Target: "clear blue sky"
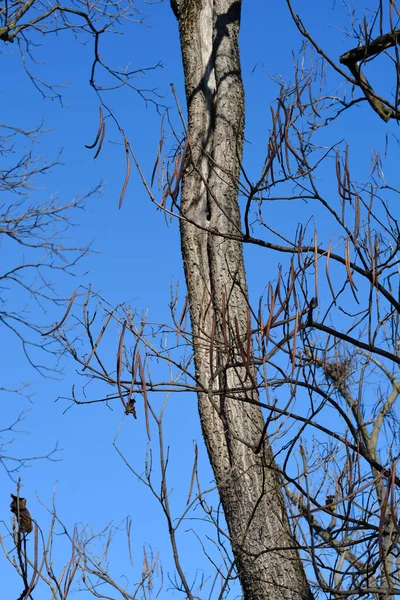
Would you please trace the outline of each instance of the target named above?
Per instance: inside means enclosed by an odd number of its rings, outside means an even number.
[[[151,321],[167,321],[170,281],[181,283],[182,296],[184,288],[177,223],[166,225],[164,216],[150,202],[134,168],[121,211],[117,205],[124,176],[124,150],[116,130],[109,126],[102,151],[97,159],[84,146],[91,143],[98,127],[98,100],[88,84],[91,62],[91,46],[78,45],[68,32],[56,38],[49,37],[35,50],[39,63],[35,73],[53,83],[70,82],[63,92],[64,104],[42,98],[25,75],[16,47],[2,45],[0,59],[2,76],[0,101],[2,122],[28,128],[43,122],[49,132],[40,141],[40,153],[51,158],[62,148],[61,165],[37,184],[44,189],[33,192],[33,201],[56,194],[64,201],[86,192],[101,180],[106,183],[103,196],[89,201],[86,212],[71,216],[76,226],[68,232],[77,245],[93,240],[94,253],[82,263],[80,271],[88,273],[80,280],[62,277],[58,283],[60,296],[69,297],[78,283],[89,284],[112,304],[128,301],[140,310],[150,307]],[[55,484],[57,488],[56,504],[59,516],[70,528],[75,522],[89,523],[96,532],[112,521],[118,525],[128,514],[133,518],[132,531],[134,567],[127,567],[125,541],[116,549],[110,571],[117,576],[129,568],[128,579],[136,582],[141,566],[141,548],[146,541],[160,556],[165,576],[173,573],[165,520],[150,492],[131,475],[111,445],[122,418],[121,407],[115,403],[113,412],[105,406],[75,407],[63,414],[69,403],[54,400],[59,396],[70,396],[71,386],[82,383],[71,361],[63,362],[64,374],[46,380],[28,365],[16,340],[2,329],[1,385],[11,387],[30,380],[31,403],[15,395],[1,394],[2,412],[0,427],[4,427],[24,409],[30,409],[21,428],[27,433],[16,436],[8,454],[27,457],[45,454],[58,442],[62,450],[60,462],[39,461],[22,471],[22,493],[44,531],[50,520],[35,498],[37,493],[42,501],[50,505]],[[270,122],[270,106],[278,91],[269,75],[292,79],[292,61],[302,43],[283,0],[271,3],[253,0],[244,2],[241,38],[242,65],[246,94],[246,132],[245,165],[252,179],[259,174],[267,145]],[[130,63],[134,69],[162,62],[163,67],[148,73],[139,83],[148,89],[156,87],[166,106],[173,106],[169,83],[173,82],[184,106],[183,83],[177,26],[168,2],[139,6],[148,16],[147,27],[130,22],[123,28],[123,37],[110,36],[102,51],[118,66]],[[171,442],[170,471],[171,502],[177,515],[183,509],[189,488],[194,439],[200,446],[203,481],[213,481],[204,456],[194,395],[175,395],[169,399],[165,431],[167,444]],[[148,179],[155,161],[160,128],[160,115],[134,92],[125,89],[109,93],[108,102],[116,112]],[[331,130],[331,142],[350,137],[354,169],[367,174],[371,147],[383,149],[385,132],[396,131],[396,124],[383,125],[365,105],[344,116]],[[340,4],[316,2],[298,3],[304,21],[335,60],[353,44],[337,26],[344,21],[346,12]],[[138,406],[139,420],[125,420],[119,439],[127,458],[141,473],[147,446],[143,422],[142,406]],[[267,262],[260,279],[260,259],[255,260],[255,250],[245,249],[251,294],[256,299],[276,273],[277,263]],[[184,536],[184,567],[191,580],[198,569],[208,569],[195,535],[189,532]],[[21,587],[13,577],[13,571],[0,554],[0,591],[3,598],[14,598]],[[0,519],[10,523],[9,495],[16,488],[3,470],[0,474]],[[283,206],[273,217],[286,220],[288,229],[295,232],[298,221],[310,217],[313,209],[306,206],[304,215],[290,214]],[[62,309],[42,314],[32,305],[32,314],[39,324],[53,324],[62,314]],[[109,348],[110,360],[115,360],[117,332]],[[189,521],[182,531],[192,528]]]

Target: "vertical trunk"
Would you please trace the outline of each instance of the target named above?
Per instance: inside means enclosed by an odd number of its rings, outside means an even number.
[[[262,414],[258,406],[247,403],[245,399],[258,400],[257,392],[253,385],[254,373],[243,367],[243,348],[252,357],[251,339],[247,339],[248,297],[241,242],[228,238],[239,235],[241,229],[238,199],[238,186],[243,142],[244,102],[238,47],[241,1],[237,0],[174,0],[172,4],[179,23],[185,76],[189,123],[188,136],[189,147],[182,184],[181,205],[181,238],[190,305],[197,377],[204,390],[199,396],[199,409],[203,433],[218,487],[228,526],[239,575],[246,600],[275,599],[308,599],[312,597],[290,529],[279,482],[273,469],[269,468],[273,460],[271,449],[266,442],[260,454],[254,452],[261,439],[263,424]]]

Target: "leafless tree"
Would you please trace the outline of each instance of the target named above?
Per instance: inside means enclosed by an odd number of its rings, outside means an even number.
[[[52,349],[46,338],[42,338],[44,315],[51,306],[62,306],[68,300],[56,293],[61,274],[79,275],[78,264],[89,252],[89,243],[78,247],[68,239],[68,228],[78,220],[79,212],[85,208],[88,200],[101,192],[102,184],[97,184],[87,193],[78,197],[65,199],[49,193],[43,181],[47,174],[59,164],[59,157],[48,159],[38,153],[40,139],[46,132],[42,123],[29,129],[23,129],[16,124],[0,123],[0,153],[2,161],[0,171],[0,230],[2,261],[0,276],[0,330],[5,344],[6,335],[17,336],[29,364],[45,376],[55,369],[55,361],[49,360]],[[88,80],[101,102],[101,134],[97,141],[99,151],[104,140],[106,123],[112,116],[102,99],[102,93],[110,87],[125,85],[134,90],[146,101],[154,102],[155,92],[137,87],[135,80],[145,72],[146,68],[134,70],[115,68],[104,61],[101,52],[101,44],[105,35],[117,32],[124,21],[142,22],[143,18],[131,1],[123,2],[43,2],[39,0],[8,0],[0,6],[0,43],[8,49],[18,50],[23,68],[37,91],[45,98],[63,100],[64,83],[42,79],[36,54],[38,43],[49,37],[73,34],[79,44],[91,42],[93,60],[88,65]],[[17,430],[16,423],[22,419],[20,414],[15,423],[3,426],[0,444],[0,460],[10,475],[29,459],[9,455],[8,448]],[[21,374],[21,381],[14,383],[0,382],[0,392],[4,395],[11,391],[28,396],[27,377]]]
[[[83,208],[88,197],[100,191],[100,185],[84,197],[73,199],[64,203],[55,197],[46,198],[38,201],[37,197],[44,192],[35,190],[40,184],[38,179],[56,165],[41,159],[35,152],[35,144],[41,130],[25,131],[17,130],[8,126],[2,126],[3,135],[0,140],[3,164],[7,165],[0,173],[0,192],[2,200],[0,208],[0,232],[8,257],[3,263],[1,282],[3,291],[1,299],[0,320],[1,324],[18,337],[29,362],[40,369],[46,369],[31,356],[30,348],[44,347],[39,342],[38,336],[29,336],[32,332],[37,334],[41,333],[40,320],[37,324],[32,319],[28,302],[31,297],[38,307],[45,308],[48,302],[62,306],[66,300],[58,297],[49,275],[56,270],[73,274],[78,261],[88,253],[90,248],[70,246],[66,237],[66,232],[74,212]],[[27,141],[30,146],[24,153],[23,148]]]
[[[14,294],[13,286],[24,293],[18,297],[31,296],[39,306],[49,301],[61,303],[66,300],[57,300],[46,272],[53,270],[62,270],[72,272],[76,264],[88,251],[88,247],[70,248],[64,234],[76,209],[82,209],[88,197],[99,193],[101,186],[96,187],[84,197],[76,198],[65,202],[55,197],[38,200],[38,180],[57,165],[58,159],[49,162],[36,152],[38,138],[45,133],[42,125],[27,131],[11,124],[0,124],[0,150],[3,165],[0,174],[0,235],[33,258],[25,263],[7,264],[1,276],[3,286],[11,289],[10,296]],[[107,118],[114,118],[103,101],[102,93],[110,87],[129,86],[142,96],[145,101],[154,101],[155,91],[142,89],[134,85],[135,80],[149,69],[141,68],[134,71],[114,68],[103,60],[101,53],[101,43],[105,34],[115,33],[124,21],[142,22],[144,18],[131,1],[104,2],[68,2],[64,4],[36,0],[18,1],[6,1],[0,9],[0,41],[6,45],[15,44],[19,50],[23,67],[34,85],[44,97],[62,101],[62,84],[41,80],[34,70],[39,68],[34,52],[39,39],[72,32],[80,43],[92,42],[93,60],[88,69],[88,79],[100,101],[100,130],[94,145],[99,153],[104,139]],[[18,311],[11,310],[6,298],[2,297],[1,322],[18,336],[30,361],[26,338],[22,331],[27,328],[39,331],[39,327],[27,319],[25,305]],[[13,257],[19,253],[12,249]]]
[[[133,70],[126,68],[118,68],[106,63],[101,52],[101,43],[106,34],[117,33],[124,21],[142,23],[146,17],[137,8],[132,0],[119,0],[103,2],[99,0],[75,0],[62,3],[52,0],[48,2],[40,0],[8,0],[0,10],[0,40],[6,44],[17,44],[23,66],[32,83],[43,96],[62,101],[63,82],[50,82],[43,79],[36,73],[37,65],[35,58],[35,49],[38,39],[44,39],[51,36],[59,36],[65,32],[73,34],[79,43],[90,42],[93,54],[93,59],[89,72],[89,83],[100,97],[102,91],[124,85],[128,86],[148,102],[154,102],[155,91],[143,89],[135,85],[135,80],[147,70],[160,66],[144,67]]]
[[[30,530],[23,527],[23,516],[30,513],[26,507],[26,499],[19,497],[19,482],[17,486],[17,495],[12,495],[11,510],[15,515],[12,527],[5,526],[0,534],[0,543],[6,559],[20,577],[22,584],[22,590],[18,600],[33,598],[36,593],[51,593],[54,599],[66,600],[78,591],[100,598],[110,598],[110,592],[123,600],[132,600],[136,598],[151,599],[158,593],[163,583],[162,568],[157,554],[148,546],[138,549],[131,536],[131,519],[127,519],[118,526],[111,525],[96,534],[87,527],[75,528],[70,532],[58,516],[55,505],[55,493],[51,508],[43,505],[49,517],[47,528],[42,528],[38,522],[30,520]],[[119,540],[123,541],[127,551],[127,566],[133,567],[132,555],[142,553],[142,563],[137,567],[138,579],[131,591],[121,578],[123,573],[113,574],[110,565],[114,546]]]
[[[241,2],[231,0],[176,0],[172,5],[179,25],[185,75],[188,122],[182,117],[182,136],[176,135],[174,158],[156,163],[161,172],[162,197],[156,197],[143,174],[143,182],[153,202],[179,221],[187,286],[186,298],[171,297],[171,323],[157,324],[127,306],[113,307],[91,291],[77,290],[64,317],[50,331],[81,366],[83,376],[114,391],[87,400],[72,394],[71,405],[102,402],[121,406],[122,418],[136,428],[143,422],[151,449],[142,470],[114,443],[129,468],[156,497],[165,515],[176,569],[175,587],[188,598],[236,596],[239,578],[245,600],[269,598],[304,599],[314,597],[391,599],[399,594],[399,478],[396,472],[399,450],[398,398],[399,394],[399,264],[400,230],[393,205],[398,201],[399,188],[384,177],[383,158],[377,153],[362,183],[352,177],[352,152],[346,142],[332,139],[330,125],[360,102],[368,102],[384,122],[398,118],[398,78],[390,101],[377,94],[363,74],[363,65],[381,57],[393,61],[398,74],[396,3],[387,2],[352,24],[356,44],[337,60],[327,55],[288,2],[292,16],[302,35],[325,62],[309,60],[309,45],[298,59],[292,84],[280,81],[277,101],[271,109],[271,127],[266,156],[257,181],[250,179],[242,159],[244,106],[238,47]],[[169,454],[163,436],[163,420],[170,396],[184,391],[196,393],[202,430],[224,516],[210,498],[215,498],[215,489],[202,482],[196,445],[185,509],[176,515],[169,502],[168,466]],[[215,536],[196,530],[202,548],[210,562],[210,580],[198,586],[188,576],[177,532],[198,511]],[[243,244],[264,250],[263,264],[282,260],[270,282],[259,268],[266,292],[258,302],[251,302],[246,283],[243,255]],[[361,93],[349,99],[326,85],[326,64]],[[281,202],[298,208],[299,223],[282,223]],[[102,349],[110,343],[112,322],[119,326],[114,362]],[[83,294],[83,315],[72,319],[74,301]],[[350,76],[337,63],[348,66]]]

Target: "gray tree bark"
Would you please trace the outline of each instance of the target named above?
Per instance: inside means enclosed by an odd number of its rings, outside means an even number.
[[[197,378],[204,392],[199,394],[199,410],[203,433],[224,510],[240,580],[246,600],[276,599],[308,599],[312,596],[289,524],[279,478],[273,468],[273,454],[266,439],[260,452],[254,452],[262,439],[263,419],[260,407],[245,400],[258,401],[254,369],[243,366],[244,352],[250,361],[253,353],[248,321],[248,295],[240,235],[241,227],[238,190],[244,131],[244,98],[238,46],[241,4],[240,0],[170,0],[179,24],[185,78],[188,113],[188,144],[181,191],[181,241],[190,306]]]

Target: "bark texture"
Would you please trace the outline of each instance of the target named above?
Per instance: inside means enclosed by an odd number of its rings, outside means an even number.
[[[199,396],[199,409],[203,433],[223,506],[245,600],[277,599],[308,599],[312,597],[289,525],[279,480],[273,468],[273,456],[267,441],[259,454],[254,451],[262,437],[263,419],[259,406],[247,403],[245,399],[258,400],[254,384],[254,372],[243,366],[244,356],[252,357],[253,350],[248,330],[248,295],[241,242],[228,237],[240,237],[240,213],[238,201],[238,189],[244,130],[244,99],[238,45],[241,2],[237,0],[175,0],[172,5],[179,24],[188,109],[188,145],[181,192],[181,241],[189,296],[197,378],[204,390]]]

